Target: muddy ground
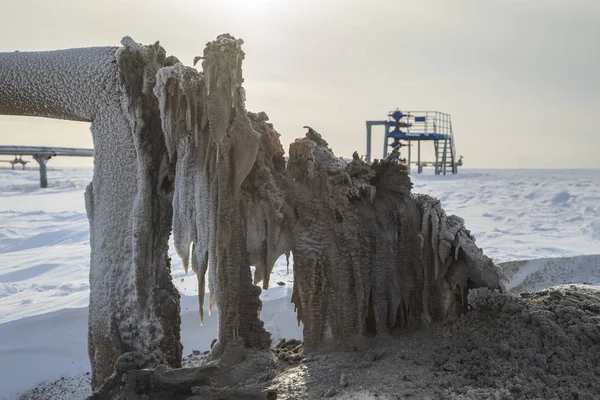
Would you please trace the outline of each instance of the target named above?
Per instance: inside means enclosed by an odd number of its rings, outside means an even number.
[[[470,295],[471,311],[457,319],[434,325],[428,329],[365,341],[364,348],[349,352],[327,351],[309,355],[296,365],[281,371],[267,386],[278,390],[278,399],[312,399],[324,397],[349,399],[600,399],[600,291],[596,288],[578,285],[557,287],[532,294],[524,294],[520,296],[502,295],[485,290],[473,291]]]
[[[210,380],[212,384],[192,389],[189,395],[182,393],[172,397],[158,394],[131,398],[157,399],[168,398],[203,400],[256,400],[260,399],[303,400],[325,398],[355,400],[379,399],[600,399],[600,288],[581,285],[566,285],[537,292],[518,295],[503,295],[486,289],[474,290],[469,295],[470,311],[459,318],[435,324],[424,330],[397,332],[390,336],[347,341],[336,348],[326,348],[316,352],[305,352],[301,343],[294,340],[278,343],[272,351],[249,351],[243,362],[224,368]],[[74,384],[62,380],[41,390],[24,395],[22,399],[62,398],[55,396],[63,385],[67,387],[63,399],[79,399],[80,394]],[[186,358],[187,372],[203,362],[205,354],[198,352]]]

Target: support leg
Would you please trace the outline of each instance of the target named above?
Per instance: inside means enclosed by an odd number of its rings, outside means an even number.
[[[383,143],[383,156],[384,160],[387,156],[388,154],[388,142],[389,128],[386,123],[385,128],[385,133]]]
[[[40,187],[43,188],[47,188],[48,184],[47,179],[47,170],[46,166],[47,162],[51,157],[52,156],[40,155],[34,155],[33,158],[37,161],[39,165],[40,177]]]
[[[418,173],[419,175],[422,171],[421,161],[420,154],[420,149],[421,151],[420,144],[420,140],[417,141],[418,147],[417,149],[418,153],[418,157],[417,161],[418,167]]]
[[[408,144],[408,165],[409,175],[411,171],[411,142],[409,139]]]
[[[371,127],[370,123],[367,123],[367,138],[366,157],[366,162],[370,162],[371,158]]]
[[[439,145],[437,140],[434,140],[435,158],[435,175],[439,175],[439,165],[438,161]]]

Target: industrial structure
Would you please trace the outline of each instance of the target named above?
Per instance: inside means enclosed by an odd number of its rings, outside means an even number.
[[[15,164],[22,164],[24,170],[25,168],[25,164],[29,162],[23,160],[22,156],[26,155],[33,156],[33,159],[37,161],[39,165],[40,177],[40,188],[47,188],[47,170],[46,166],[47,162],[50,158],[58,156],[81,157],[93,157],[93,149],[75,148],[52,147],[30,146],[0,146],[0,155],[11,155],[15,157],[14,160],[6,160],[11,163],[13,170]]]
[[[366,121],[367,145],[366,161],[371,163],[371,148],[372,126],[384,125],[385,129],[383,145],[383,157],[387,157],[389,148],[402,147],[407,146],[407,158],[402,160],[410,168],[411,164],[416,164],[418,173],[422,173],[422,168],[430,165],[434,167],[435,175],[457,174],[457,166],[462,166],[462,156],[457,160],[455,144],[450,115],[436,111],[414,111],[404,112],[397,109],[389,113],[387,121]],[[429,160],[425,161],[421,159],[421,141],[433,142],[434,148],[435,160]],[[415,141],[417,146],[415,161],[411,149]]]

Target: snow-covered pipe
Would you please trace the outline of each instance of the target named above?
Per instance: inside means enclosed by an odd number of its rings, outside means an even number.
[[[115,55],[116,47],[95,47],[53,51],[0,53],[0,115],[35,116],[78,121],[92,121],[106,99],[116,95],[116,75],[111,75],[111,71],[116,72]]]
[[[172,215],[172,185],[174,169],[168,159],[156,99],[152,93],[156,71],[168,62],[160,45],[142,46],[125,37],[122,48],[102,47],[39,52],[0,53],[0,114],[36,116],[90,122],[94,143],[94,176],[85,193],[86,208],[90,224],[91,255],[90,260],[89,355],[92,368],[92,386],[97,389],[112,375],[117,358],[125,352],[155,353],[155,362],[165,362],[177,368],[181,362],[179,296],[171,281],[167,251]]]

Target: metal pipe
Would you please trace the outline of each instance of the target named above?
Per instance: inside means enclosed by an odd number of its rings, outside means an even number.
[[[386,158],[388,154],[388,148],[387,150],[388,144],[389,127],[387,123],[385,125],[385,132],[383,146],[383,158]]]
[[[371,158],[371,125],[368,121],[366,124],[367,128],[367,137],[366,156],[366,162],[370,162]]]

